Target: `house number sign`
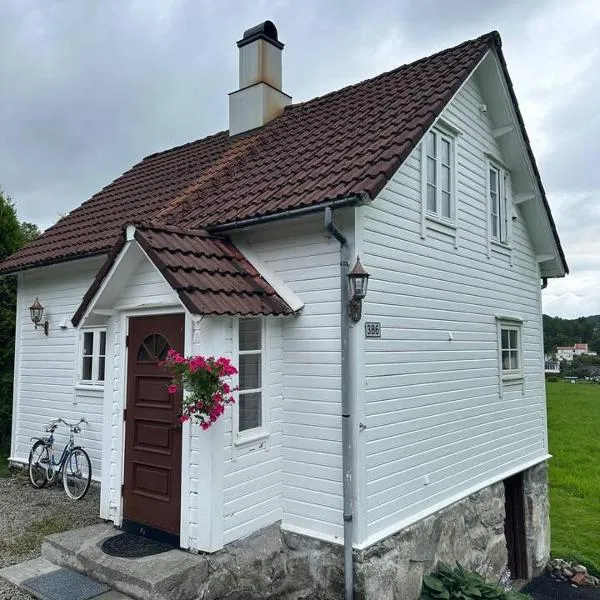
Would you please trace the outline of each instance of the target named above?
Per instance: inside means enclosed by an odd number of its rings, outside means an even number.
[[[365,322],[365,338],[381,338],[381,322]]]

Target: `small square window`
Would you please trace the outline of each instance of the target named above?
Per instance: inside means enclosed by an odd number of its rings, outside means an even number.
[[[505,322],[499,321],[500,336],[499,345],[501,368],[503,378],[509,379],[522,376],[522,355],[521,332],[521,322]]]
[[[80,376],[80,381],[85,384],[100,385],[104,382],[106,365],[106,331],[102,330],[89,330],[83,332],[81,340],[81,353]]]

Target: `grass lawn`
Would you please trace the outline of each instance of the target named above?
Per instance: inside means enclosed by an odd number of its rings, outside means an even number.
[[[551,515],[552,556],[577,560],[600,575],[600,385],[594,384],[557,382],[547,384],[549,442],[550,452],[553,456],[549,463]]]

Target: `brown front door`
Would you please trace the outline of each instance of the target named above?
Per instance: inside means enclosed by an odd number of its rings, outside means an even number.
[[[182,398],[181,391],[170,395],[167,390],[170,383],[169,375],[159,364],[171,347],[183,355],[184,339],[184,315],[179,314],[129,318],[127,393],[125,420],[125,448],[123,529],[138,534],[179,545],[181,476],[181,429],[177,420]]]

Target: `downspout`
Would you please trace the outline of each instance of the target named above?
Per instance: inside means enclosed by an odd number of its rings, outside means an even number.
[[[541,289],[543,290],[547,288],[548,284],[548,279],[547,277],[543,277],[542,280]]]
[[[342,409],[342,438],[343,484],[344,556],[344,600],[354,600],[353,544],[353,508],[352,504],[353,488],[353,451],[352,444],[350,378],[351,377],[349,343],[350,327],[348,312],[349,292],[347,276],[349,268],[349,249],[347,239],[333,221],[332,207],[326,207],[324,215],[324,229],[340,243],[340,314],[341,352],[341,387]]]

